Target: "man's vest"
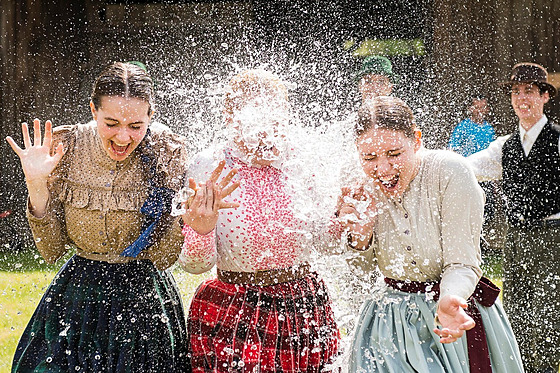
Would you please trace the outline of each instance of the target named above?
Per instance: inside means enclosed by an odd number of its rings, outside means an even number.
[[[503,188],[506,198],[506,215],[509,223],[518,227],[528,226],[550,215],[560,212],[560,172],[559,133],[553,127],[549,121],[545,125],[535,142],[527,157],[525,155],[518,130],[505,142],[502,150]]]

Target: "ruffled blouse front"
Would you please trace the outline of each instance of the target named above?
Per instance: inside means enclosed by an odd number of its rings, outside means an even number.
[[[68,243],[76,246],[78,255],[91,259],[112,262],[124,262],[132,259],[119,256],[139,235],[145,218],[139,211],[148,195],[148,179],[138,148],[123,161],[115,161],[108,157],[103,148],[94,121],[85,125],[61,126],[54,129],[53,147],[62,142],[67,152],[49,179],[50,198],[46,216],[38,219],[28,212],[28,217],[38,249],[48,262],[53,262],[66,252]],[[153,122],[150,127],[151,135],[151,148],[155,155],[157,170],[165,175],[165,186],[176,191],[183,185],[186,155],[183,137],[173,134],[167,127]],[[183,238],[178,218],[163,220],[164,230],[155,244],[139,254],[138,259],[151,259],[159,269],[167,268],[175,262],[180,251]]]

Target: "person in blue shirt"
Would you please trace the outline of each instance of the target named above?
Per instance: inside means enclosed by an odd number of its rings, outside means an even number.
[[[486,120],[490,110],[487,99],[484,95],[478,93],[471,96],[470,105],[468,108],[468,117],[459,123],[453,131],[448,144],[449,149],[454,151],[466,157],[478,152],[487,148],[496,137],[494,128]],[[484,208],[484,216],[485,228],[488,226],[489,222],[493,220],[495,215],[495,204],[498,198],[498,187],[495,182],[491,181],[479,183],[486,195],[486,200]],[[488,242],[483,240],[481,246],[484,255],[488,250]]]
[[[485,119],[489,112],[489,108],[487,100],[483,95],[477,94],[472,97],[468,111],[469,116],[458,124],[453,131],[449,141],[448,147],[452,150],[464,156],[468,156],[486,148],[495,138],[495,130]]]

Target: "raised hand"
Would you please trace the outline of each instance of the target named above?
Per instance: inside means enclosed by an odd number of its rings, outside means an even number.
[[[20,148],[12,138],[8,136],[6,139],[11,147],[18,156],[20,160],[26,180],[29,183],[40,181],[45,181],[58,164],[64,153],[62,144],[58,144],[52,157],[50,151],[52,144],[52,123],[48,119],[45,124],[45,133],[43,139],[41,133],[40,120],[34,119],[34,137],[32,145],[27,123],[22,123],[22,130],[24,145],[24,149]]]
[[[439,301],[437,313],[438,322],[441,324],[442,328],[435,328],[434,331],[440,338],[440,343],[451,343],[462,337],[465,331],[472,329],[475,325],[474,320],[466,314],[465,310],[468,306],[467,302],[461,297],[453,295],[447,295],[442,298]]]
[[[221,161],[206,182],[201,183],[197,186],[196,182],[191,177],[189,180],[189,187],[195,191],[194,197],[186,203],[186,212],[182,217],[184,222],[200,234],[206,234],[212,231],[216,225],[220,209],[233,208],[239,207],[239,203],[231,202],[226,202],[224,199],[230,195],[240,184],[239,181],[232,182],[233,177],[237,174],[237,170],[233,168],[218,184],[218,179],[224,169],[225,161]]]
[[[356,249],[367,249],[367,245],[372,234],[375,221],[376,212],[372,196],[365,190],[363,186],[357,186],[355,187],[343,187],[341,195],[338,200],[337,207],[337,215],[342,225],[348,232],[348,239],[350,246]]]
[[[49,196],[47,184],[47,179],[60,161],[64,153],[63,144],[58,144],[53,155],[49,155],[52,144],[52,123],[46,120],[44,139],[41,135],[40,120],[34,119],[34,140],[32,145],[28,127],[26,123],[22,123],[22,131],[24,143],[24,149],[20,148],[12,138],[8,136],[6,140],[20,159],[25,177],[29,196],[29,202],[30,212],[36,216],[41,217],[45,214]]]

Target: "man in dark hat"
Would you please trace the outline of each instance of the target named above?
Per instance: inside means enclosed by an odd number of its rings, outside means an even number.
[[[392,64],[386,57],[375,55],[366,57],[363,61],[361,68],[356,75],[356,79],[358,83],[358,88],[362,98],[362,103],[369,99],[379,96],[386,96],[391,95],[393,86],[397,81],[397,77],[392,70]]]
[[[526,372],[558,372],[560,360],[560,143],[559,126],[550,122],[544,113],[544,106],[556,93],[556,88],[548,82],[548,74],[544,67],[533,63],[519,63],[514,66],[510,80],[501,84],[511,98],[511,103],[519,123],[518,129],[512,134],[498,138],[486,149],[467,157],[473,166],[479,180],[503,179],[508,230],[504,252],[504,286],[503,301],[521,350]]]

